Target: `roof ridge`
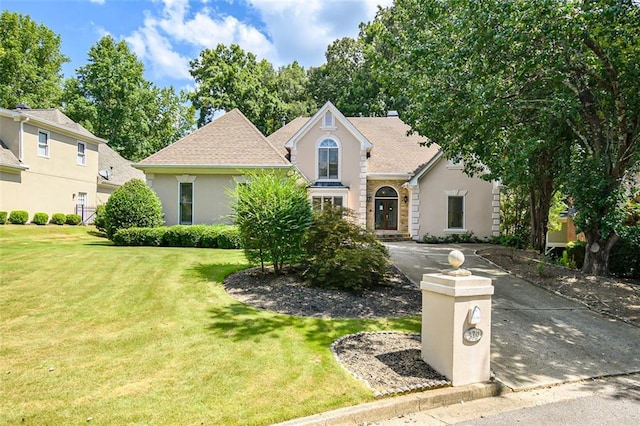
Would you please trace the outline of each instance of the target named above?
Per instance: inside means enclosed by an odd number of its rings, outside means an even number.
[[[286,157],[282,155],[263,133],[256,127],[254,123],[245,116],[240,109],[236,107],[230,111],[230,113],[235,111],[250,125],[253,130],[259,134],[264,142],[266,142],[269,147],[282,159],[289,162]]]

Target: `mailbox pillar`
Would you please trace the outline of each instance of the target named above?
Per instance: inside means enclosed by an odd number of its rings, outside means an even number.
[[[472,275],[467,271],[457,268],[464,260],[462,253],[457,252],[454,257],[462,258],[456,269],[437,274],[424,274],[421,284],[422,298],[422,359],[438,372],[451,380],[453,387],[490,380],[491,305],[491,297],[494,291],[491,279]],[[452,264],[451,259],[454,251],[449,257]]]

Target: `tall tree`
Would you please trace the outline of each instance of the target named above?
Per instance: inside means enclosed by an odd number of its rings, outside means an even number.
[[[77,69],[77,78],[69,79],[65,82],[64,103],[64,112],[98,136],[107,139],[110,146],[126,158],[133,160],[140,160],[181,137],[193,127],[193,111],[184,104],[186,96],[176,94],[173,88],[159,89],[143,77],[144,67],[124,41],[117,42],[110,36],[104,36],[88,52],[88,64]]]
[[[69,58],[62,54],[60,50],[61,38],[44,25],[38,25],[29,17],[5,10],[0,15],[0,107],[11,109],[15,108],[18,104],[26,104],[33,108],[47,108],[56,106],[59,101],[62,90],[62,78],[61,67],[63,63],[69,62]]]
[[[583,270],[588,273],[607,274],[609,251],[617,239],[615,227],[619,221],[625,181],[639,161],[640,81],[640,8],[630,0],[574,1],[484,1],[398,0],[394,6],[379,13],[376,39],[382,51],[378,72],[386,87],[409,99],[406,118],[414,130],[438,143],[449,157],[464,159],[468,172],[480,172],[488,165],[492,176],[517,186],[526,185],[532,192],[532,225],[537,236],[531,240],[540,248],[552,194],[561,181],[578,211],[577,221],[587,236],[587,257]]]

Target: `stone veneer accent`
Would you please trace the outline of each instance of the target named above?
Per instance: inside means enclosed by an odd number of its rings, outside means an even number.
[[[492,236],[500,236],[500,196],[501,188],[500,184],[496,182],[493,186],[492,193]]]
[[[404,234],[409,237],[409,207],[412,203],[404,203],[403,198],[406,196],[411,197],[411,193],[407,188],[402,186],[407,182],[404,180],[368,180],[366,187],[366,225],[368,229],[375,230],[375,212],[373,211],[375,204],[375,194],[377,190],[384,186],[388,186],[394,188],[397,192],[399,196],[398,204],[399,208],[399,219],[397,231],[390,231]]]

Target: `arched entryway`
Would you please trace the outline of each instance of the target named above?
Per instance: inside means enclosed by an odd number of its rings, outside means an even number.
[[[384,186],[376,191],[375,198],[375,230],[398,230],[398,194],[396,190],[388,186]]]

